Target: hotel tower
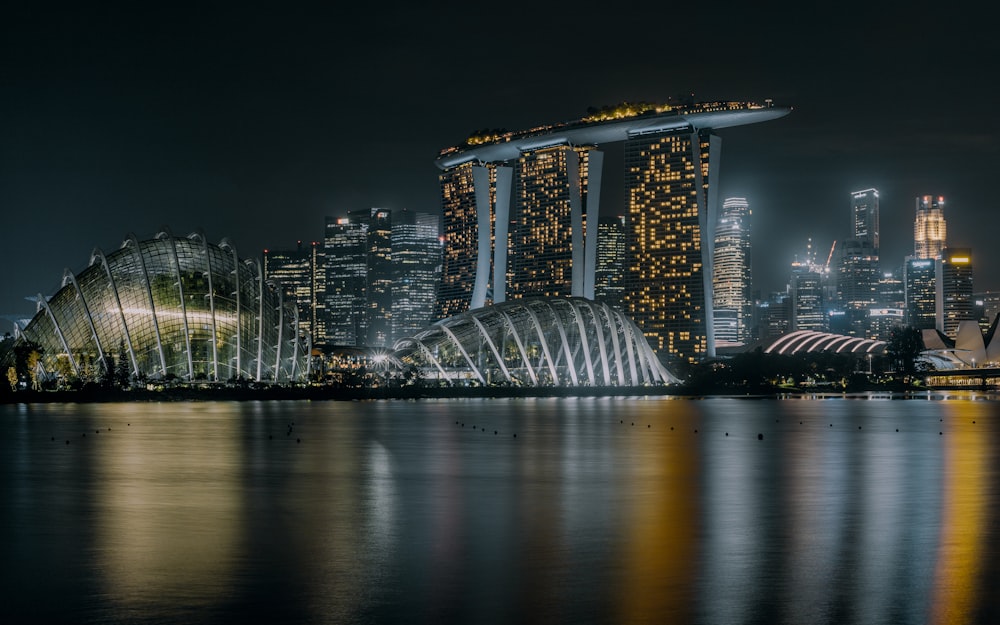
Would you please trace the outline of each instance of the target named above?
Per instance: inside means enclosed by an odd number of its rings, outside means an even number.
[[[721,138],[713,130],[781,118],[791,109],[743,102],[712,102],[674,106],[625,105],[597,110],[584,119],[542,126],[519,132],[484,132],[468,138],[464,144],[443,150],[435,163],[441,170],[443,248],[442,275],[436,314],[443,318],[491,304],[536,295],[594,298],[602,179],[605,174],[603,145],[624,143],[625,239],[623,311],[633,319],[660,357],[693,362],[714,354],[712,319],[712,263]]]

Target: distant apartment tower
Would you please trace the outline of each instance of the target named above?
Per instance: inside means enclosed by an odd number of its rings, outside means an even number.
[[[604,301],[609,305],[616,308],[621,308],[624,285],[625,229],[624,215],[613,217],[606,217],[601,219],[598,226],[597,259],[595,273],[595,299]]]
[[[391,324],[393,341],[415,334],[432,324],[441,268],[441,251],[439,217],[404,209],[394,212],[392,226],[392,268],[393,274]]]
[[[759,305],[757,310],[758,326],[758,334],[757,338],[763,342],[769,342],[790,331],[791,325],[793,299],[788,292],[776,292],[771,294],[770,298]]]
[[[824,277],[823,268],[816,263],[810,244],[804,260],[797,260],[793,262],[789,286],[790,309],[789,330],[794,331],[801,330],[824,331],[828,328],[825,313],[824,284]]]
[[[937,259],[941,257],[946,244],[947,229],[944,214],[945,199],[941,196],[934,196],[926,195],[916,198],[916,213],[914,225],[914,258],[919,259]]]
[[[937,328],[950,337],[956,337],[959,323],[966,320],[977,320],[974,313],[973,290],[973,270],[972,253],[970,248],[945,248],[937,262],[939,277],[936,294]]]
[[[750,224],[752,212],[745,198],[726,198],[723,203],[714,235],[713,292],[714,303],[713,312],[715,323],[715,343],[743,343],[748,340],[753,310],[752,291]]]
[[[350,211],[346,217],[327,217],[325,225],[324,248],[326,267],[325,320],[325,345],[351,346],[363,345],[367,338],[368,229],[371,211]]]
[[[851,193],[851,205],[852,237],[842,242],[837,275],[837,293],[840,309],[844,312],[849,334],[861,337],[868,336],[868,311],[876,305],[878,297],[878,282],[881,274],[879,264],[879,194],[874,188]]]
[[[870,243],[877,256],[879,248],[879,195],[876,189],[871,188],[851,193],[852,217],[852,238]]]
[[[936,309],[937,271],[935,259],[907,257],[904,266],[905,323],[909,326],[919,330],[936,328]]]
[[[263,268],[265,280],[272,281],[280,286],[285,301],[295,300],[297,309],[299,333],[300,337],[309,337],[313,343],[320,339],[317,330],[317,291],[323,288],[317,279],[322,275],[316,271],[317,252],[318,244],[314,242],[306,248],[302,242],[298,240],[296,249],[286,250],[265,249],[263,256]]]

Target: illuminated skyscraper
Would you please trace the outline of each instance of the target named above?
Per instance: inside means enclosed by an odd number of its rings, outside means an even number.
[[[877,258],[879,247],[879,194],[875,188],[852,192],[852,222],[853,238],[870,244]]]
[[[800,330],[823,331],[828,330],[825,309],[824,287],[826,282],[825,267],[817,263],[815,253],[810,238],[804,259],[797,258],[793,263],[789,285],[791,304],[791,317],[789,326],[792,331]]]
[[[879,223],[878,192],[874,188],[851,193],[852,237],[842,243],[837,275],[837,289],[839,304],[845,315],[849,335],[861,337],[868,337],[868,313],[876,304],[878,297],[878,282],[881,274],[879,264]]]
[[[446,316],[539,291],[594,298],[598,239],[585,225],[598,223],[603,151],[578,147],[625,142],[626,244],[624,311],[634,319],[658,354],[692,362],[714,354],[712,319],[712,257],[717,168],[720,140],[711,130],[775,119],[786,115],[791,109],[743,102],[714,102],[656,106],[627,104],[600,110],[581,120],[532,128],[522,132],[488,131],[470,137],[461,145],[443,150],[436,162],[441,171],[444,252],[437,315]],[[512,207],[513,162],[518,169],[518,206]],[[524,233],[538,232],[545,240],[529,240]],[[523,208],[530,208],[531,214],[513,213]],[[551,224],[541,224],[543,213]]]
[[[466,161],[448,169],[439,175],[442,197],[443,251],[441,280],[435,312],[435,318],[445,318],[492,303],[494,253],[500,254],[505,262],[507,245],[502,245],[495,250],[494,226],[501,229],[503,234],[507,233],[508,219],[496,224],[494,217],[497,194],[496,182],[499,170],[501,180],[507,183],[502,197],[505,207],[504,214],[509,215],[511,168],[492,164],[483,164]]]
[[[973,266],[971,248],[945,248],[937,262],[939,277],[936,294],[937,328],[950,337],[956,337],[959,323],[966,320],[976,320],[973,308]]]
[[[715,338],[717,342],[742,343],[748,341],[753,302],[751,298],[751,257],[750,224],[751,211],[745,198],[728,198],[724,201],[715,232],[714,245],[714,277],[713,282],[714,294]]]
[[[319,335],[316,330],[317,308],[317,291],[321,286],[316,279],[322,275],[316,271],[316,249],[320,246],[314,242],[305,250],[300,240],[295,250],[278,250],[264,249],[263,268],[265,280],[271,280],[280,285],[286,302],[295,300],[298,311],[298,324],[300,337],[310,336],[313,342],[317,342]]]
[[[617,216],[612,218],[601,218],[598,228],[597,259],[595,273],[595,299],[604,301],[614,308],[621,308],[624,283],[625,235],[624,224],[624,216]]]
[[[392,211],[380,208],[371,208],[369,216],[369,223],[367,233],[367,265],[366,298],[367,312],[365,345],[371,347],[382,347],[391,346],[391,313],[392,309],[394,268],[392,253]]]
[[[936,279],[937,271],[934,259],[907,257],[904,266],[904,280],[906,311],[906,324],[919,330],[936,328]]]
[[[586,232],[586,219],[582,209],[586,201],[590,148],[575,148],[561,145],[522,153],[517,164],[515,204],[511,224],[508,254],[509,274],[506,298],[515,299],[537,295],[563,297],[573,295],[574,282],[580,284],[583,278],[583,262],[574,263],[574,250],[582,251]],[[494,282],[494,299],[499,302],[498,285]]]
[[[946,223],[943,213],[945,201],[942,196],[934,196],[927,195],[916,198],[916,215],[914,225],[914,256],[918,259],[935,259],[940,258],[945,247],[947,234]]]
[[[710,183],[710,165],[721,148],[721,139],[709,131],[686,127],[628,138],[625,147],[627,211],[626,220],[627,268],[624,300],[625,310],[643,331],[654,350],[682,361],[695,362],[714,354],[712,299],[712,252],[716,186]]]
[[[366,289],[368,267],[367,254],[368,248],[367,235],[370,212],[366,211],[352,211],[345,217],[326,219],[324,244],[326,264],[325,343],[329,345],[355,346],[364,344],[367,337],[367,296]]]
[[[393,276],[391,322],[393,340],[415,335],[434,321],[433,315],[440,278],[441,252],[439,220],[437,216],[403,209],[394,212],[392,227],[392,258]]]

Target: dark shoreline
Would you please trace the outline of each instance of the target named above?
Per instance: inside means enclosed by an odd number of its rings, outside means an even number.
[[[650,386],[646,387],[567,387],[563,388],[489,387],[457,387],[437,388],[415,387],[380,388],[278,387],[250,389],[226,387],[193,388],[179,387],[156,390],[119,390],[93,389],[73,391],[23,391],[0,394],[0,404],[138,402],[207,401],[341,401],[443,399],[469,398],[488,399],[500,398],[591,397],[669,397],[694,399],[712,397],[730,397],[750,399],[801,397],[842,397],[865,396],[871,393],[884,394],[893,398],[905,398],[915,396],[926,398],[928,393],[950,392],[956,390],[981,391],[985,389],[928,389],[881,389],[875,388],[852,391],[807,390],[778,388],[697,390],[683,387]]]

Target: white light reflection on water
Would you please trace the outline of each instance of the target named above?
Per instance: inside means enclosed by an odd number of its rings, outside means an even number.
[[[1000,579],[1000,403],[959,395],[950,401],[914,401],[843,399],[788,400],[566,399],[0,406],[0,553],[7,599],[0,606],[1,622],[234,622],[387,623],[391,622],[718,623],[906,623],[997,622],[996,580]]]

